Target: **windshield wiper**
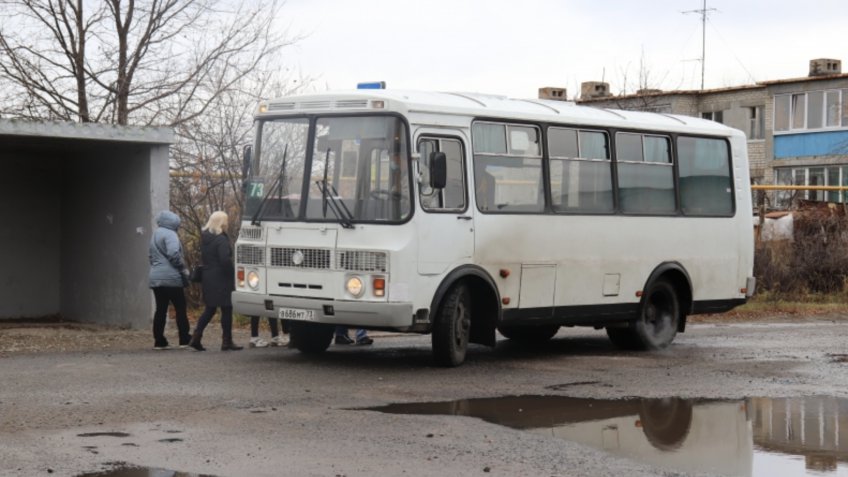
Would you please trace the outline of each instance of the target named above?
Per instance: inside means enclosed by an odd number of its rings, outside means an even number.
[[[352,214],[344,203],[337,196],[337,192],[334,187],[319,180],[314,182],[322,194],[322,199],[325,205],[329,205],[329,208],[339,221],[343,228],[350,229],[355,228],[351,221],[352,219]]]
[[[334,186],[328,184],[328,166],[330,149],[328,149],[325,155],[325,165],[323,181],[314,182],[322,194],[322,206],[323,216],[326,217],[326,213],[328,206],[339,221],[343,228],[350,229],[354,228],[352,221],[353,216],[343,201],[338,198],[338,193]]]
[[[251,225],[257,226],[260,225],[259,219],[269,198],[275,191],[279,184],[281,195],[282,195],[284,184],[284,179],[287,156],[287,150],[288,144],[285,145],[284,153],[279,173],[275,181],[269,189],[269,190],[263,198],[258,207],[257,210],[251,219]]]

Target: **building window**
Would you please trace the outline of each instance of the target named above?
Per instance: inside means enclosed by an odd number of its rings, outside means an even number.
[[[774,97],[774,108],[775,112],[774,123],[774,131],[788,131],[790,128],[789,124],[790,110],[790,95],[780,95]]]
[[[840,92],[838,91],[827,91],[825,98],[825,127],[836,127],[840,126],[840,114],[841,110],[840,99]]]
[[[748,125],[747,136],[749,140],[759,140],[764,138],[764,116],[763,112],[764,108],[763,106],[747,107],[748,121]]]
[[[774,131],[781,132],[804,130],[814,130],[826,128],[848,127],[848,90],[827,90],[774,96]]]
[[[848,128],[848,89],[841,90],[842,102],[842,124]]]
[[[823,127],[823,113],[824,109],[823,104],[824,94],[821,90],[816,92],[811,92],[807,94],[808,104],[807,124],[806,125],[807,129],[819,129]]]
[[[836,165],[834,166],[825,166],[782,168],[776,169],[777,185],[818,186],[848,186],[848,165]],[[778,207],[788,208],[793,200],[802,199],[816,201],[822,201],[848,203],[848,191],[778,191],[776,198]]]
[[[792,129],[803,129],[805,125],[806,111],[806,94],[793,94],[791,97],[791,121]]]
[[[723,123],[723,111],[716,111],[712,112],[703,112],[700,116],[704,119],[711,120],[719,123]]]

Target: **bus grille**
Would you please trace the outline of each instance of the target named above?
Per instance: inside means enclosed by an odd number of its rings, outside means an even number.
[[[348,250],[346,251],[339,251],[337,257],[337,268],[341,270],[351,271],[380,272],[387,272],[387,260],[386,253],[382,252],[362,251],[354,251]]]
[[[306,101],[297,104],[297,109],[330,109],[333,104],[329,101]]]
[[[237,247],[236,258],[237,263],[249,265],[265,265],[264,252],[264,248],[252,245],[239,244]]]
[[[368,100],[351,99],[349,100],[327,101],[318,100],[299,102],[282,102],[270,103],[268,106],[268,111],[301,110],[306,109],[343,109],[368,108]]]
[[[319,269],[330,269],[331,265],[331,251],[327,249],[284,248],[272,247],[270,256],[271,256],[270,266],[279,267]],[[301,263],[296,264],[297,260]]]
[[[383,252],[352,250],[341,250],[334,253],[329,249],[322,249],[270,247],[270,266],[275,267],[293,268],[369,272],[388,272],[387,254]]]
[[[261,240],[262,238],[263,228],[255,226],[242,226],[239,232],[239,238],[246,240]]]
[[[342,109],[347,108],[367,108],[368,104],[367,100],[340,100],[335,103],[336,108]]]
[[[295,109],[295,104],[291,102],[287,103],[272,103],[268,106],[268,110],[270,111],[291,110]]]

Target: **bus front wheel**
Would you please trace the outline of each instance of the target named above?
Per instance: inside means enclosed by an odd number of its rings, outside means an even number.
[[[468,345],[471,320],[471,300],[467,285],[460,283],[452,287],[439,306],[432,332],[432,346],[434,359],[437,365],[450,367],[457,366],[464,361]]]
[[[293,346],[301,352],[307,354],[315,354],[323,352],[330,346],[334,332],[334,326],[325,324],[296,321],[290,321],[290,338]]]

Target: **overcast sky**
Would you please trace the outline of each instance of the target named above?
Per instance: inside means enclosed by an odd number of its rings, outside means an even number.
[[[314,89],[351,89],[360,81],[386,81],[388,88],[496,93],[523,98],[536,97],[539,86],[566,86],[570,98],[577,94],[582,81],[604,80],[610,83],[612,93],[631,92],[639,85],[640,59],[644,60],[648,86],[663,89],[698,89],[701,81],[701,15],[682,11],[701,9],[701,0],[287,0],[277,21],[281,28],[307,36],[285,52],[285,63],[315,79]],[[848,73],[848,0],[708,0],[709,15],[706,31],[706,89],[752,83],[756,81],[806,76],[810,58],[833,58],[843,60],[843,71]]]

